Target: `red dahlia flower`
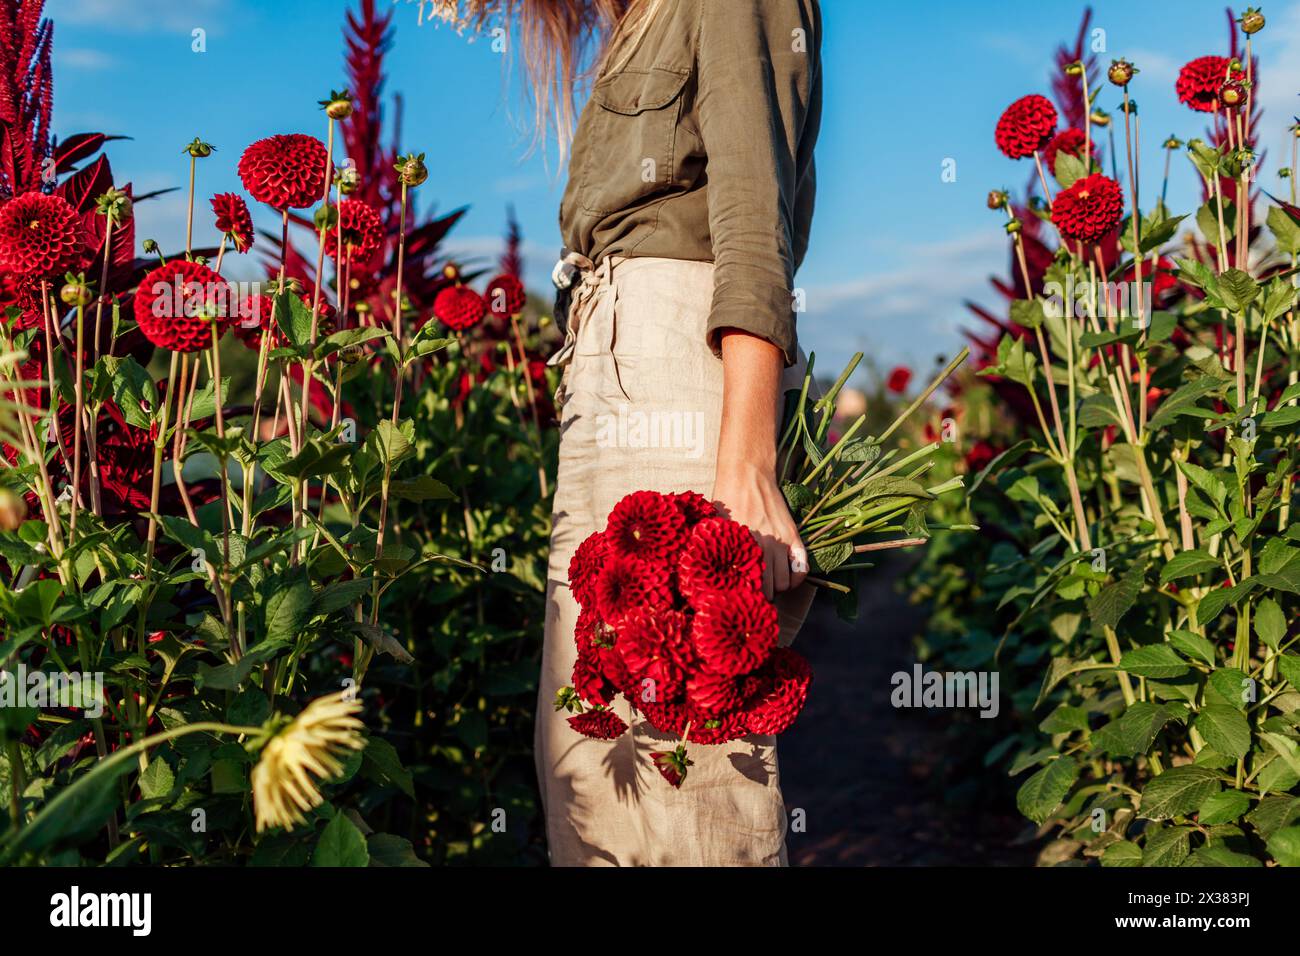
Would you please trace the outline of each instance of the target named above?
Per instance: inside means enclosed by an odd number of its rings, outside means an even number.
[[[659,701],[642,701],[633,699],[634,705],[645,717],[651,726],[663,733],[676,735],[680,736],[685,728],[687,717],[684,706],[679,703]]]
[[[732,712],[693,721],[688,736],[690,742],[708,745],[716,745],[740,738],[749,733],[746,723],[745,716],[742,712]]]
[[[44,278],[64,272],[76,264],[85,248],[85,234],[79,214],[61,197],[28,191],[0,205],[0,268],[27,276]]]
[[[581,734],[593,739],[610,740],[621,736],[628,728],[626,723],[616,714],[611,711],[603,710],[591,710],[568,718],[568,723]]]
[[[1063,152],[1078,158],[1082,158],[1087,138],[1084,132],[1076,128],[1071,127],[1061,131],[1054,136],[1044,149],[1043,157],[1051,174],[1055,175],[1055,167],[1058,154]],[[1093,143],[1091,151],[1095,154],[1097,144]]]
[[[905,366],[896,366],[889,374],[886,381],[886,386],[889,391],[895,394],[901,394],[905,392],[912,376],[912,371]]]
[[[664,495],[649,491],[638,491],[626,496],[617,503],[609,515],[604,536],[614,552],[648,561],[667,561],[682,547],[685,521],[680,510]]]
[[[238,164],[238,172],[246,189],[253,198],[281,210],[308,207],[322,199],[325,188],[328,154],[323,144],[314,137],[303,134],[273,135],[252,144],[244,151]]]
[[[636,609],[646,607],[668,607],[672,598],[668,585],[668,573],[666,567],[612,553],[594,584],[595,605],[602,618],[617,630],[625,615]]]
[[[526,295],[523,284],[513,275],[503,274],[494,278],[488,283],[484,296],[489,311],[498,318],[507,318],[522,313],[526,303]]]
[[[157,347],[185,353],[198,351],[212,345],[212,322],[217,322],[218,333],[237,310],[231,308],[232,291],[223,278],[204,265],[182,259],[152,269],[140,282],[134,302],[135,316],[143,335]]]
[[[1056,109],[1046,97],[1036,94],[1030,94],[1012,103],[1000,117],[995,130],[995,140],[998,147],[1008,158],[1019,159],[1030,156],[1047,145],[1055,132],[1058,117]]]
[[[743,588],[734,590],[705,592],[699,600],[691,631],[694,647],[707,668],[724,675],[739,676],[754,670],[768,657],[777,642],[779,627],[776,607],[757,591]]]
[[[682,514],[688,527],[692,527],[704,519],[717,516],[717,509],[708,499],[694,491],[687,491],[682,493],[670,494],[666,497],[675,505]]]
[[[440,291],[435,299],[433,310],[435,316],[450,328],[456,331],[463,331],[473,327],[481,321],[485,313],[485,305],[483,299],[473,290],[465,286],[448,286]]]
[[[736,677],[702,668],[689,676],[686,683],[686,701],[688,714],[694,722],[700,722],[735,710],[742,705],[741,683]]]
[[[583,700],[607,706],[622,687],[606,679],[602,665],[600,649],[589,643],[584,646],[580,646],[572,673],[572,684],[575,690]]]
[[[679,745],[673,752],[651,752],[650,756],[656,768],[665,779],[675,788],[680,788],[686,778],[689,766],[693,766],[693,761],[688,759],[686,750],[683,745]]]
[[[763,555],[751,532],[745,526],[726,518],[716,517],[702,520],[692,530],[678,562],[678,581],[681,592],[692,605],[696,605],[705,594],[716,591],[758,590],[762,587]]]
[[[1226,82],[1239,83],[1245,80],[1245,74],[1240,71],[1229,72],[1229,58],[1209,55],[1191,60],[1182,67],[1176,80],[1175,87],[1179,101],[1193,110],[1204,112],[1214,112],[1219,106],[1219,92]]]
[[[615,646],[627,668],[629,689],[635,702],[669,700],[678,696],[682,689],[686,671],[692,664],[691,646],[687,636],[688,622],[685,614],[675,610],[637,607],[624,617]],[[653,681],[652,685],[646,685],[644,681]]]
[[[238,312],[232,325],[232,332],[244,345],[255,351],[260,349],[263,334],[267,333],[271,335],[270,348],[280,347],[286,343],[274,320],[274,300],[270,295],[260,294],[247,296],[241,301]]]
[[[569,564],[568,572],[570,587],[575,599],[582,608],[594,607],[594,588],[596,577],[604,566],[608,550],[607,540],[602,532],[597,532],[587,537],[577,548]]]
[[[745,708],[745,720],[750,733],[775,734],[783,733],[792,723],[806,702],[808,688],[812,678],[812,672],[806,660],[798,653],[787,648],[777,648],[757,676],[763,681],[758,692]]]
[[[1086,244],[1096,243],[1120,224],[1123,211],[1123,199],[1121,189],[1115,181],[1098,172],[1081,178],[1057,195],[1052,204],[1051,218],[1065,239]]]
[[[254,241],[254,231],[251,216],[245,201],[241,196],[235,193],[215,194],[210,201],[215,217],[215,225],[218,231],[231,239],[237,252],[246,253],[251,247]]]
[[[337,258],[340,231],[343,246],[347,249],[354,260],[366,260],[381,247],[383,236],[383,225],[379,214],[368,204],[360,200],[344,199],[338,207],[338,223],[327,239],[326,252],[332,257]]]

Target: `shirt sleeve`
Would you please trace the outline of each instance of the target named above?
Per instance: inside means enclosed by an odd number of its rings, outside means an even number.
[[[714,286],[708,330],[709,344],[717,352],[722,329],[734,328],[763,337],[782,349],[787,367],[797,360],[797,340],[793,307],[794,237],[801,135],[808,117],[818,64],[815,25],[805,17],[810,4],[796,0],[703,0],[697,56],[697,113],[706,159],[709,223],[715,263]]]

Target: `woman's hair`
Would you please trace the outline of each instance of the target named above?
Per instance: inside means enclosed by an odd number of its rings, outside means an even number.
[[[507,25],[524,62],[535,144],[554,134],[562,161],[566,157],[575,122],[575,96],[586,81],[622,64],[631,55],[664,0],[434,0],[443,19],[479,30],[490,21]]]

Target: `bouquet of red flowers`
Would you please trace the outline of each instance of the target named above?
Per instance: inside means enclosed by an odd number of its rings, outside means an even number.
[[[690,765],[684,743],[720,744],[751,733],[779,734],[789,727],[803,707],[812,675],[807,661],[795,651],[777,646],[779,625],[776,608],[762,593],[763,556],[749,528],[720,515],[709,501],[694,491],[667,495],[640,490],[623,498],[611,512],[605,530],[591,535],[577,549],[569,567],[570,587],[582,610],[575,631],[578,654],[571,686],[559,690],[555,708],[572,712],[569,722],[577,732],[598,739],[614,739],[629,729],[609,706],[620,693],[658,730],[680,736],[683,742],[671,751],[651,754],[659,771],[673,786],[680,787]]]

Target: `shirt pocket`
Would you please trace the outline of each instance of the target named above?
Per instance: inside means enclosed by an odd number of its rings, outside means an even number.
[[[596,84],[583,117],[587,127],[577,134],[588,147],[579,179],[578,199],[584,211],[604,216],[631,206],[673,182],[677,126],[680,118],[682,94],[690,72],[652,68],[625,70],[606,77]]]

